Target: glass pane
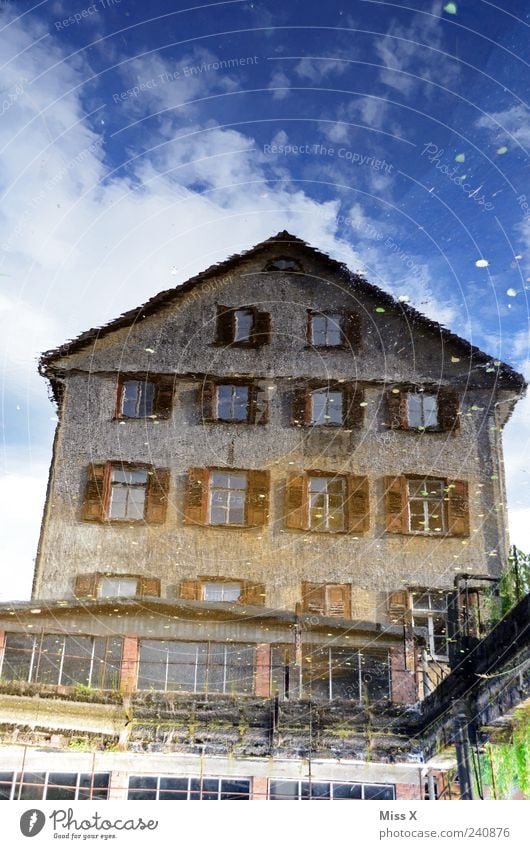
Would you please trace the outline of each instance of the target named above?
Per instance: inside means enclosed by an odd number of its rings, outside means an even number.
[[[7,634],[2,667],[2,678],[6,680],[16,680],[29,681],[33,644],[34,646],[34,638],[29,636],[14,634]]]
[[[342,800],[348,799],[349,800],[362,800],[362,786],[359,784],[351,784],[345,783],[343,784],[335,783],[332,785],[333,793],[333,799]]]
[[[343,341],[341,326],[341,316],[337,314],[326,316],[326,345],[333,346],[341,345]]]
[[[221,779],[221,789],[220,798],[223,800],[250,800],[250,781],[240,780]]]
[[[296,800],[300,798],[299,793],[299,785],[297,781],[279,781],[271,780],[269,786],[269,800]]]
[[[10,798],[12,785],[14,777],[14,773],[4,772],[0,772],[0,800],[9,800]]]
[[[112,471],[112,483],[137,484],[142,484],[147,483],[148,475],[147,470],[141,469],[134,469],[118,466],[113,466]]]
[[[232,693],[253,694],[254,688],[255,647],[236,644],[226,646],[226,674],[225,693]]]
[[[102,577],[100,584],[100,597],[104,598],[109,597],[130,597],[136,595],[137,585],[137,579],[133,578],[119,577]]]
[[[92,638],[86,637],[67,637],[65,640],[65,653],[62,670],[60,683],[66,685],[81,684],[88,686],[90,678],[90,673],[92,653]]]
[[[141,487],[132,487],[128,489],[128,496],[126,514],[126,519],[136,520],[143,519],[144,515],[145,497],[145,488]]]
[[[363,652],[361,655],[361,676],[363,692],[363,701],[366,700],[371,703],[390,698],[389,663],[387,654],[372,652]]]
[[[306,648],[306,653],[303,658],[302,665],[302,674],[304,685],[304,690],[306,694],[310,698],[318,700],[329,700],[330,696],[329,663],[329,653],[328,649],[315,649],[310,652]]]
[[[408,423],[410,427],[420,427],[422,424],[422,399],[421,395],[414,393],[409,393],[407,397]]]
[[[38,800],[43,799],[45,779],[45,773],[35,773],[25,772],[23,778],[23,782],[20,790],[20,782],[23,774],[19,773],[17,777],[17,785],[15,789],[15,794],[14,799],[29,800]]]
[[[128,799],[131,800],[155,800],[156,796],[157,778],[153,776],[130,776],[129,780]]]
[[[129,416],[133,417],[137,415],[137,410],[140,388],[141,385],[139,381],[128,381],[123,384],[122,395],[122,414],[125,416]]]
[[[94,773],[94,775],[88,774],[80,774],[78,800],[98,799],[107,799],[110,775],[109,773]]]
[[[61,660],[65,638],[55,635],[49,635],[42,638],[38,660],[38,665],[33,677],[36,682],[43,684],[59,684],[59,677]]]
[[[338,699],[359,700],[359,656],[358,652],[340,648],[331,650],[332,699]]]
[[[234,341],[248,341],[251,336],[254,319],[253,311],[249,310],[235,310],[235,328]]]
[[[219,797],[219,779],[208,779],[204,778],[202,784],[202,800],[217,800]]]
[[[245,386],[227,385],[219,385],[217,388],[217,418],[227,421],[246,421],[248,417],[249,388]]]
[[[302,782],[301,787],[301,800],[321,799],[325,799],[329,800],[331,797],[330,784],[326,782]]]
[[[201,796],[201,783],[199,779],[190,779],[190,791],[189,798],[192,800],[200,800]]]
[[[446,611],[448,602],[447,593],[444,591],[432,591],[429,593],[431,609],[438,611]]]
[[[127,502],[127,488],[122,486],[111,486],[111,495],[109,507],[109,518],[122,519],[126,518]]]
[[[239,599],[241,592],[241,584],[234,582],[207,582],[203,584],[203,599],[207,601],[236,601]]]
[[[393,800],[394,797],[393,786],[389,785],[364,785],[364,800]]]
[[[94,638],[94,660],[92,668],[91,687],[106,689],[118,689],[120,680],[122,652],[123,642],[121,638]]]
[[[438,404],[436,396],[428,395],[423,395],[423,404],[424,426],[427,427],[436,427],[438,424]]]
[[[424,501],[411,500],[409,505],[410,517],[410,530],[418,532],[425,532],[428,528],[424,510]]]
[[[412,592],[412,603],[413,609],[424,610],[428,610],[430,607],[430,592]]]
[[[206,688],[209,693],[223,693],[225,690],[225,646],[221,645],[210,644]]]
[[[140,641],[140,653],[139,664],[138,689],[146,689],[165,690],[167,654],[167,644],[162,641]]]
[[[48,777],[48,784],[45,798],[50,800],[59,799],[76,799],[77,773],[50,773]]]
[[[161,777],[160,779],[159,800],[187,800],[188,790],[188,778],[181,778]]]

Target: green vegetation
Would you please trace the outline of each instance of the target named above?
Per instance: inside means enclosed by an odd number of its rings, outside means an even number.
[[[485,752],[480,761],[483,784],[488,788],[491,799],[511,799],[516,790],[520,790],[526,798],[530,798],[530,708],[526,707],[515,711],[513,733],[510,740],[506,742],[491,742],[486,745]]]

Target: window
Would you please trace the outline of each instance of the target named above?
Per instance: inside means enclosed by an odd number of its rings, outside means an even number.
[[[309,529],[316,531],[343,531],[345,526],[345,479],[340,477],[318,477],[310,476],[309,481]]]
[[[109,462],[100,464],[91,464],[88,468],[84,498],[81,510],[81,518],[86,521],[104,521],[129,522],[164,523],[166,514],[169,485],[169,470],[125,463]]]
[[[229,778],[194,778],[163,776],[130,776],[129,781],[128,800],[250,800],[250,783],[249,779]]]
[[[302,608],[304,612],[311,613],[316,613],[326,616],[337,616],[348,619],[351,615],[351,584],[319,584],[307,582],[302,582]]]
[[[235,602],[239,600],[241,595],[241,584],[237,582],[222,581],[218,582],[210,581],[206,581],[202,583],[203,601],[224,602]]]
[[[134,597],[137,593],[138,579],[131,577],[123,577],[119,576],[113,577],[107,577],[103,576],[100,583],[99,590],[99,597],[103,598],[114,597]]]
[[[0,772],[0,800],[107,800],[110,774],[106,773],[26,772],[16,774],[12,772]]]
[[[304,271],[301,264],[296,258],[284,256],[285,257],[279,257],[269,260],[265,268],[266,271],[290,271],[299,272]]]
[[[217,420],[236,422],[247,422],[249,418],[249,387],[230,384],[219,384],[216,388],[216,416]]]
[[[394,785],[371,784],[361,784],[315,781],[269,780],[269,800],[319,800],[373,800],[386,801],[395,799],[395,790]]]
[[[119,380],[115,418],[122,419],[167,419],[171,415],[173,400],[174,376],[125,377],[121,376]]]
[[[344,421],[343,408],[343,394],[339,391],[333,391],[326,389],[320,389],[312,391],[310,396],[311,406],[311,424],[315,425],[342,426]]]
[[[7,633],[1,675],[4,680],[20,680],[32,683],[70,686],[79,684],[99,689],[115,689],[119,686],[122,652],[122,640],[118,638],[110,638],[52,635],[32,636],[21,634]]]
[[[146,489],[148,480],[147,470],[143,469],[126,468],[113,466],[111,474],[111,487],[109,507],[109,518],[114,519],[137,520],[143,519],[144,515]]]
[[[322,312],[309,310],[308,315],[307,336],[309,345],[319,348],[340,348],[344,347],[358,349],[361,341],[360,323],[359,316],[355,313],[344,311],[330,311]]]
[[[154,577],[141,575],[123,575],[108,573],[81,573],[76,576],[74,587],[74,593],[77,598],[92,598],[143,597],[151,596],[160,598],[160,579]]]
[[[247,476],[243,473],[226,473],[217,471],[212,473],[210,482],[209,515],[209,524],[226,525],[245,525],[245,505],[247,486]]]
[[[421,429],[438,428],[438,401],[436,396],[427,394],[410,392],[407,396],[407,409],[408,423],[409,427]]]
[[[338,532],[361,533],[369,529],[369,490],[367,478],[347,475],[328,475],[308,472],[301,475],[291,475],[287,482],[285,504],[285,524],[287,528],[320,532]]]
[[[260,312],[255,306],[232,308],[218,305],[217,320],[217,329],[216,344],[224,346],[231,345],[243,347],[257,347],[270,342],[270,313]]]
[[[252,694],[254,689],[255,646],[242,644],[221,644],[204,642],[196,643],[186,642],[141,640],[140,647],[138,689],[199,693]]]
[[[447,595],[445,591],[432,591],[412,591],[411,595],[412,607],[412,621],[416,642],[423,643],[430,655],[435,658],[446,660],[449,654],[448,644]]]
[[[269,504],[270,475],[268,471],[252,470],[208,469],[194,468],[189,470],[185,500],[184,523],[192,525],[227,527],[262,527],[268,520]]]
[[[303,689],[307,697],[317,700],[327,700],[344,699],[362,703],[366,701],[373,702],[390,698],[390,687],[388,654],[384,652],[369,652],[337,647],[322,647],[313,645],[303,647],[302,671]]]
[[[422,480],[414,479],[408,480],[409,526],[411,532],[420,533],[443,533],[445,529],[445,480],[426,478]]]

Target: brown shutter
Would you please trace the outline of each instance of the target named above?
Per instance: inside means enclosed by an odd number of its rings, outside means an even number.
[[[252,338],[252,342],[256,347],[270,343],[271,335],[271,315],[267,312],[256,312],[254,318],[254,324]]]
[[[290,475],[286,483],[285,500],[285,509],[284,522],[286,528],[297,529],[305,529],[307,526],[306,507],[305,503],[306,499],[307,478],[303,475]]]
[[[268,423],[268,399],[265,391],[255,384],[249,386],[249,400],[248,419],[249,423],[262,425]]]
[[[201,581],[197,580],[182,580],[180,583],[180,598],[187,600],[201,600]]]
[[[81,515],[82,519],[86,521],[102,521],[105,517],[105,509],[107,497],[108,479],[109,476],[107,470],[111,466],[108,464],[91,464],[88,468],[84,497]]]
[[[74,593],[77,598],[96,598],[97,594],[100,575],[97,573],[78,574],[75,579]]]
[[[351,584],[344,584],[342,585],[328,585],[326,589],[327,600],[326,609],[326,614],[330,616],[338,616],[344,618],[351,618]]]
[[[438,394],[438,413],[439,429],[443,432],[449,432],[458,430],[460,422],[459,411],[459,396],[453,389],[441,388]]]
[[[346,504],[347,530],[351,533],[362,533],[369,529],[370,522],[369,501],[369,489],[368,478],[364,476],[357,476],[347,475],[347,500]]]
[[[408,608],[408,594],[406,590],[389,593],[388,600],[388,610],[390,621],[393,623],[402,623],[406,612]]]
[[[387,532],[396,533],[407,533],[408,528],[407,519],[407,502],[406,479],[402,476],[395,477],[389,476],[385,476],[384,482],[385,490],[385,528]]]
[[[300,427],[310,424],[310,392],[309,387],[305,386],[297,389],[292,403],[291,414],[291,424]]]
[[[469,536],[469,510],[468,485],[466,481],[456,480],[449,480],[447,483],[448,492],[447,497],[448,532],[452,535],[459,536]]]
[[[362,388],[355,386],[350,386],[343,389],[343,415],[344,425],[348,428],[357,429],[362,428],[364,419],[364,407],[360,405],[364,402],[364,393]]]
[[[326,601],[326,584],[318,584],[302,581],[302,611],[308,613],[317,613],[324,616]]]
[[[188,473],[188,477],[185,497],[184,514],[184,524],[204,525],[207,524],[207,508],[208,488],[209,470],[202,468],[191,468]]]
[[[234,341],[235,331],[235,318],[234,309],[222,305],[218,305],[217,310],[217,326],[216,343],[222,345],[229,345]]]
[[[241,603],[250,605],[263,606],[265,603],[265,585],[261,583],[254,583],[245,581],[242,585],[242,590],[240,598]]]
[[[401,389],[398,394],[390,390],[385,393],[387,419],[386,424],[389,428],[394,429],[408,428],[407,401],[407,391]]]
[[[160,579],[142,576],[138,578],[137,594],[140,596],[147,596],[160,597],[161,587]]]
[[[173,405],[174,381],[173,376],[164,376],[157,379],[156,384],[155,397],[154,401],[153,414],[162,419],[170,419]]]
[[[169,469],[156,468],[149,472],[148,477],[145,506],[145,522],[153,524],[160,524],[165,523],[169,493],[169,486],[170,474]]]
[[[354,312],[347,312],[343,314],[342,325],[342,333],[346,344],[348,344],[355,351],[361,347],[362,341],[361,321],[359,315]]]
[[[306,337],[308,346],[313,344],[312,339],[312,325],[313,313],[311,310],[307,310],[306,331]]]
[[[199,386],[199,404],[201,412],[201,418],[203,422],[215,421],[217,418],[216,399],[216,385],[213,381],[205,380]]]
[[[269,516],[269,504],[270,472],[261,470],[251,470],[247,474],[246,525],[250,527],[258,527],[266,524]]]

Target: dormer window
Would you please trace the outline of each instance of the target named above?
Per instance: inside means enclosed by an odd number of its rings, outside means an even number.
[[[310,346],[320,349],[347,348],[356,350],[360,347],[361,339],[360,319],[356,313],[341,310],[320,312],[322,311],[309,310],[307,317],[307,339]]]
[[[218,305],[217,311],[217,331],[215,344],[224,346],[257,347],[270,343],[270,313],[262,312],[253,306],[232,308]]]

